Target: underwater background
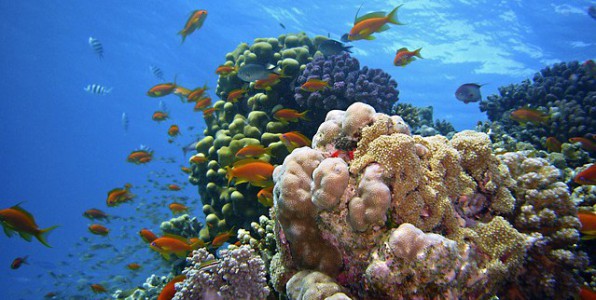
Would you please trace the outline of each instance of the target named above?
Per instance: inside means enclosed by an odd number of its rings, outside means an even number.
[[[174,96],[151,98],[146,95],[149,88],[161,82],[152,66],[159,68],[166,82],[175,82],[190,89],[207,84],[207,92],[214,100],[218,77],[214,71],[241,42],[252,44],[254,39],[303,32],[309,37],[326,36],[337,40],[352,27],[355,13],[362,3],[357,1],[225,1],[152,1],[0,1],[0,88],[3,92],[0,113],[1,209],[22,202],[21,206],[33,214],[40,228],[59,225],[48,238],[51,249],[34,240],[29,243],[18,237],[0,236],[0,298],[5,299],[41,299],[49,292],[58,293],[58,299],[105,299],[109,294],[98,296],[89,288],[90,284],[101,283],[110,291],[140,286],[150,274],[167,275],[171,268],[138,237],[138,230],[146,227],[158,233],[160,224],[173,216],[166,204],[174,200],[190,207],[190,214],[204,220],[199,194],[179,167],[188,165],[189,156],[180,149],[202,137],[206,125],[202,115]],[[447,120],[458,131],[475,128],[478,122],[488,120],[476,103],[463,103],[454,97],[455,90],[464,83],[481,83],[482,98],[498,93],[498,87],[521,82],[547,66],[560,62],[583,61],[596,58],[596,20],[587,13],[593,1],[425,1],[366,1],[359,12],[387,11],[402,3],[398,19],[405,24],[377,34],[376,39],[350,42],[353,57],[366,67],[385,70],[398,84],[399,102],[419,107],[433,106],[433,119]],[[83,216],[84,211],[94,207],[118,217],[102,223],[111,229],[108,236],[92,235],[87,228],[93,222]],[[198,9],[208,10],[209,15],[202,27],[182,41],[179,33],[191,12]],[[134,200],[116,207],[106,207],[106,192],[131,183]],[[421,57],[404,67],[392,65],[396,50],[403,47],[421,50]],[[139,165],[126,162],[127,156],[141,145],[149,147],[156,153],[151,163]],[[152,113],[165,107],[171,118],[164,122],[152,121]],[[94,84],[113,89],[105,95],[84,91],[85,87]],[[168,129],[171,124],[179,124],[181,135],[169,142]],[[88,44],[89,36],[101,41],[103,58]],[[14,258],[28,256],[27,263],[14,270],[10,266]],[[135,262],[143,266],[138,271],[128,270],[125,265]],[[167,189],[171,183],[183,188],[175,192]]]

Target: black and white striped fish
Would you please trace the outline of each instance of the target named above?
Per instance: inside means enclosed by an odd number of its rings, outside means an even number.
[[[150,65],[150,70],[154,76],[162,81],[165,81],[163,72],[159,67],[152,65]]]
[[[98,84],[88,84],[84,89],[86,92],[101,95],[105,95],[109,94],[112,90],[114,88],[107,88]]]
[[[100,41],[90,36],[88,42],[90,46],[99,57],[101,60],[103,57],[103,55],[104,51],[103,46]]]

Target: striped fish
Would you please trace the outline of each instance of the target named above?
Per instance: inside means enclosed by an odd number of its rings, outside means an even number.
[[[101,60],[103,57],[103,53],[104,51],[103,46],[100,41],[90,36],[88,42],[90,46],[99,57]]]
[[[114,88],[107,88],[98,84],[88,84],[84,89],[86,92],[101,95],[105,95],[109,94],[112,90]]]
[[[159,67],[152,65],[150,65],[150,70],[154,76],[162,81],[165,81],[163,72],[162,71]]]

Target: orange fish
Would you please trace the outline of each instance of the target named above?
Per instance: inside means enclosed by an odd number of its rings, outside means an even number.
[[[223,76],[228,76],[234,73],[238,70],[238,68],[234,66],[221,65],[216,69],[215,73],[218,75]]]
[[[288,132],[281,135],[280,139],[284,144],[290,152],[297,148],[305,146],[310,146],[312,143],[310,139],[299,132],[297,131],[291,131],[293,132]]]
[[[311,78],[306,81],[301,87],[301,89],[311,92],[321,91],[327,88],[329,88],[329,86],[328,82],[318,79]]]
[[[40,229],[36,223],[33,216],[26,210],[20,207],[20,203],[12,207],[0,210],[0,224],[3,226],[4,232],[8,237],[12,237],[14,232],[18,232],[21,237],[27,241],[31,241],[32,236],[36,237],[41,243],[47,247],[51,247],[47,242],[47,237],[50,232],[59,226],[54,226],[44,229]]]
[[[258,89],[271,90],[273,86],[274,86],[280,82],[282,76],[279,74],[274,73],[270,73],[266,79],[256,80],[253,87],[254,89]]]
[[[214,108],[216,107],[210,107],[212,108],[207,108],[202,111],[203,113],[204,118],[212,117],[214,112],[218,110],[218,109]]]
[[[91,284],[90,286],[93,292],[97,294],[100,293],[107,293],[107,289],[102,285],[100,284]]]
[[[133,163],[138,164],[142,164],[147,163],[151,161],[153,156],[153,152],[154,151],[149,148],[142,145],[141,146],[141,147],[131,152],[127,158],[127,161]]]
[[[166,260],[169,260],[172,254],[173,254],[180,258],[185,258],[188,254],[190,252],[199,248],[201,244],[205,244],[201,240],[191,244],[188,244],[186,240],[182,237],[169,234],[162,237],[160,237],[151,242],[150,248],[156,251],[162,255]]]
[[[188,102],[195,102],[201,99],[201,98],[205,92],[208,88],[206,84],[202,87],[199,87],[194,89],[188,96]]]
[[[182,101],[184,102],[185,98],[187,98],[191,92],[192,91],[188,89],[181,86],[177,86],[174,90],[173,93],[178,96],[179,96]]]
[[[119,205],[125,202],[127,202],[131,200],[136,196],[131,193],[130,193],[129,189],[125,187],[124,189],[122,188],[115,188],[109,191],[108,194],[107,201],[106,199],[107,206],[112,207]]]
[[[307,110],[303,112],[299,113],[297,110],[291,109],[281,109],[276,111],[273,115],[274,119],[275,119],[284,123],[293,122],[298,122],[299,118],[306,121],[310,121],[309,120],[306,116],[306,115],[309,111]]]
[[[163,111],[155,111],[152,116],[152,120],[157,121],[155,122],[160,122],[164,121],[169,118],[169,116],[167,112]]]
[[[220,247],[231,238],[234,234],[234,228],[229,229],[231,230],[218,234],[212,241],[211,240],[210,247],[216,249]]]
[[[587,286],[582,286],[580,289],[579,295],[579,299],[582,300],[596,300],[596,292],[589,287]]]
[[[269,186],[271,187],[266,187],[260,190],[257,194],[258,201],[262,204],[267,207],[272,207],[273,205],[273,186]]]
[[[408,64],[417,59],[415,58],[417,57],[421,59],[422,59],[420,52],[421,48],[411,51],[404,47],[397,50],[393,63],[396,66],[400,66],[404,67]]]
[[[592,211],[578,211],[578,217],[580,221],[581,225],[580,232],[584,235],[581,239],[587,240],[596,239],[596,213]]]
[[[573,179],[575,183],[582,185],[596,185],[596,164],[592,164],[591,166],[577,174]]]
[[[180,191],[181,189],[181,187],[175,184],[169,184],[167,188],[171,191]]]
[[[227,172],[226,176],[228,179],[228,186],[234,178],[236,178],[235,185],[247,182],[251,184],[251,185],[263,187],[270,185],[273,171],[275,167],[267,162],[255,159],[244,159],[234,163],[233,168],[226,167]]]
[[[522,125],[528,122],[538,124],[546,123],[549,120],[550,116],[540,111],[535,109],[525,108],[521,108],[512,112],[510,118],[522,124]]]
[[[169,129],[168,130],[168,135],[172,137],[174,137],[180,135],[180,130],[178,125],[171,125]]]
[[[241,98],[247,91],[246,89],[242,88],[243,89],[238,89],[230,91],[227,98],[227,101],[232,102],[237,102],[239,98]]]
[[[545,143],[546,149],[550,152],[561,152],[562,148],[561,149],[562,143],[555,137],[553,137],[552,136],[547,138]]]
[[[393,9],[390,13],[386,14],[383,12],[374,12],[355,18],[354,25],[348,34],[347,38],[351,41],[360,40],[362,39],[371,40],[375,39],[375,37],[371,35],[376,32],[381,32],[385,31],[389,29],[388,23],[399,25],[404,25],[398,21],[397,16],[397,12],[401,5]]]
[[[20,268],[22,264],[28,264],[27,261],[28,256],[23,256],[25,257],[19,257],[15,258],[11,264],[11,269],[16,269]]]
[[[257,157],[266,154],[271,154],[271,152],[270,148],[266,148],[262,145],[247,145],[236,152],[235,157],[241,159],[249,157]]]
[[[157,237],[154,233],[149,230],[145,228],[139,231],[139,234],[143,240],[144,241],[147,243],[150,243],[154,241]]]
[[[201,164],[207,161],[207,158],[203,155],[205,154],[200,153],[200,154],[193,155],[190,159],[190,162],[194,164]]]
[[[190,168],[182,166],[181,169],[181,171],[187,174],[193,173],[192,172],[192,170]]]
[[[187,20],[184,27],[179,33],[182,37],[182,44],[185,40],[186,36],[187,36],[192,33],[196,30],[201,28],[207,16],[207,11],[205,10],[196,10],[192,12],[190,16]]]
[[[174,202],[168,205],[169,208],[172,212],[174,214],[187,212],[189,209],[190,208],[180,203]]]
[[[182,274],[175,277],[166,284],[160,293],[157,299],[158,300],[171,300],[174,296],[176,294],[175,285],[176,283],[184,281],[186,279],[186,275]]]
[[[133,270],[137,270],[141,268],[141,265],[137,263],[129,263],[127,266],[128,269]]]
[[[108,219],[108,215],[104,212],[98,209],[92,208],[94,209],[89,209],[84,212],[83,216],[88,218],[92,220],[99,219]]]
[[[174,91],[177,86],[176,83],[161,83],[163,84],[158,84],[150,88],[148,92],[147,93],[148,96],[153,97],[162,97],[170,94]]]
[[[109,229],[102,225],[98,224],[93,224],[88,227],[89,230],[92,234],[105,236],[108,235],[109,231]]]
[[[212,99],[209,97],[205,97],[203,98],[202,98],[196,102],[194,107],[193,110],[196,111],[201,111],[203,110],[212,104]]]
[[[570,138],[569,141],[571,143],[580,143],[582,149],[583,149],[590,152],[595,152],[596,150],[596,144],[595,142],[583,137],[572,137],[574,138]]]

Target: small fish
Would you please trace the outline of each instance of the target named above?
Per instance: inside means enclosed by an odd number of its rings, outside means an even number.
[[[258,80],[264,80],[268,78],[270,73],[274,72],[277,67],[272,65],[266,66],[258,64],[246,64],[239,68],[237,74],[238,78],[246,82],[252,82]]]
[[[127,161],[138,165],[139,164],[143,164],[147,163],[151,161],[153,157],[153,152],[154,151],[149,148],[142,145],[137,149],[133,151],[128,155],[127,160]]]
[[[572,137],[574,138],[570,138],[569,141],[571,143],[579,143],[582,149],[583,149],[589,152],[596,152],[596,142],[593,141],[589,139],[582,137]]]
[[[36,223],[33,215],[21,207],[20,208],[20,203],[8,208],[0,210],[0,224],[3,226],[4,232],[8,237],[12,237],[14,232],[18,232],[21,237],[27,241],[31,241],[32,236],[36,237],[41,243],[47,247],[51,247],[47,242],[47,237],[51,231],[59,226],[54,226],[44,229],[40,229]]]
[[[181,187],[175,184],[170,184],[167,186],[168,190],[173,191],[180,191],[181,189]]]
[[[121,120],[122,126],[125,132],[129,131],[128,130],[129,124],[129,120],[127,115],[124,111],[122,114]]]
[[[152,87],[148,90],[147,95],[151,97],[162,97],[171,94],[175,90],[177,86],[175,82],[173,83],[166,83],[158,84]]]
[[[207,108],[202,111],[203,115],[204,118],[208,118],[212,117],[215,112],[219,110],[215,107],[210,107],[212,108]]]
[[[163,72],[159,67],[152,65],[150,65],[149,68],[152,74],[158,79],[162,81],[165,81],[164,77],[164,73]]]
[[[191,13],[191,14],[187,20],[184,27],[179,33],[182,37],[182,43],[183,43],[188,35],[192,33],[196,30],[201,28],[208,14],[206,10],[196,10]]]
[[[258,157],[265,154],[271,154],[271,149],[267,147],[267,148],[262,145],[248,145],[238,150],[235,155],[236,158],[242,159],[250,157]]]
[[[96,294],[101,293],[107,293],[107,290],[103,285],[99,284],[91,284],[90,287],[92,291]]]
[[[234,236],[234,228],[233,228],[228,231],[219,234],[215,237],[213,239],[210,244],[210,248],[216,249],[220,247],[226,242],[233,236]]]
[[[560,153],[562,149],[562,143],[555,137],[553,137],[552,136],[547,138],[545,143],[546,149],[550,152],[558,152]]]
[[[208,107],[212,104],[212,99],[209,97],[204,97],[196,102],[194,107],[193,110],[196,111],[202,111]]]
[[[16,269],[20,268],[22,264],[28,264],[27,261],[28,256],[23,256],[25,257],[19,257],[15,258],[11,264],[11,269]]]
[[[163,236],[156,239],[151,242],[150,248],[156,251],[162,255],[166,260],[170,260],[171,255],[173,254],[179,258],[185,258],[190,251],[198,249],[202,244],[204,245],[203,241],[199,239],[199,240],[189,245],[186,240],[182,237],[169,234],[164,236]]]
[[[86,210],[83,214],[83,216],[90,219],[90,220],[107,219],[108,219],[108,215],[104,212],[98,209],[97,209],[94,208]]]
[[[181,213],[188,212],[189,209],[190,208],[180,203],[174,202],[170,204],[169,204],[168,208],[170,209],[173,214],[177,214]]]
[[[128,263],[126,267],[131,270],[139,270],[141,267],[141,265],[137,263]]]
[[[516,121],[523,125],[529,122],[536,124],[541,124],[545,123],[549,120],[550,116],[540,111],[535,109],[525,108],[521,108],[512,112],[510,116],[511,119]]]
[[[293,122],[298,122],[299,119],[307,121],[309,121],[308,117],[306,115],[309,111],[307,110],[300,113],[296,110],[292,109],[279,109],[281,110],[277,110],[273,115],[273,118],[284,123]]]
[[[107,88],[101,85],[97,84],[88,84],[84,89],[86,92],[99,95],[107,95],[111,92],[113,88]]]
[[[396,53],[393,63],[396,66],[400,66],[404,67],[413,61],[416,60],[416,57],[422,59],[420,52],[422,48],[419,48],[413,51],[409,51],[407,48],[404,47],[397,50]]]
[[[202,87],[200,87],[193,89],[189,95],[188,93],[187,101],[190,102],[196,102],[201,99],[205,92],[208,88],[206,84]]]
[[[596,6],[592,5],[589,6],[587,11],[589,16],[596,20]]]
[[[178,125],[172,124],[168,130],[168,135],[172,137],[176,137],[176,136],[180,135],[180,130]]]
[[[144,241],[147,243],[150,243],[154,241],[157,237],[154,233],[149,230],[149,229],[144,228],[139,231],[139,234],[143,240]]]
[[[593,211],[578,211],[578,217],[581,224],[580,232],[584,235],[581,239],[586,240],[596,239],[596,213]]]
[[[247,182],[252,185],[262,187],[269,186],[271,183],[273,171],[275,167],[269,163],[264,161],[248,158],[250,159],[244,159],[234,163],[232,168],[226,166],[226,176],[228,179],[228,186],[235,178],[235,185]]]
[[[221,65],[216,69],[215,73],[218,75],[223,76],[228,76],[238,71],[238,69],[236,66]]]
[[[279,24],[281,28],[282,27],[283,29],[287,29],[286,28],[284,24],[280,22]]]
[[[107,196],[106,203],[108,207],[113,207],[132,200],[135,196],[134,194],[130,193],[130,188],[125,186],[125,188],[115,188],[109,191]]]
[[[89,37],[88,42],[90,46],[93,50],[98,56],[101,60],[103,57],[103,55],[104,51],[102,43],[98,40],[92,37]]]
[[[398,21],[397,16],[397,11],[403,5],[399,5],[386,15],[385,12],[375,12],[369,13],[360,17],[355,17],[354,25],[348,34],[348,40],[353,41],[362,39],[371,40],[375,39],[375,37],[371,35],[376,32],[381,32],[385,31],[389,29],[388,23],[399,25],[404,25]]]
[[[195,141],[183,147],[182,150],[186,158],[187,153],[191,151],[196,151],[196,147],[199,142],[200,141]]]
[[[247,91],[247,90],[243,88],[241,89],[237,89],[230,91],[227,97],[227,101],[230,102],[237,102],[239,98],[241,98]]]
[[[347,46],[340,42],[332,39],[328,39],[324,41],[319,45],[318,49],[323,55],[327,56],[331,56],[340,54],[343,52],[347,52],[351,53],[350,47],[351,48],[353,47],[351,46]]]
[[[311,78],[306,81],[301,87],[301,89],[311,92],[314,92],[321,91],[330,87],[327,81],[320,80],[320,79]]]
[[[89,230],[92,234],[105,236],[108,235],[109,231],[110,230],[106,227],[102,225],[98,224],[91,224],[88,228]]]
[[[266,207],[272,207],[273,205],[273,186],[269,186],[271,187],[266,187],[261,189],[257,194],[257,198],[259,202],[260,203]]]
[[[192,173],[192,169],[188,168],[189,167],[182,166],[181,169],[182,172],[186,174],[190,174]]]
[[[480,89],[483,85],[478,84],[474,83],[465,83],[467,84],[463,84],[459,87],[458,88],[455,93],[455,97],[466,104],[472,102],[477,102],[481,100],[481,96]]]
[[[259,80],[254,81],[254,85],[253,88],[256,89],[263,89],[268,91],[272,89],[272,87],[279,83],[282,80],[279,78],[283,77],[282,75],[274,73],[270,73],[267,79]]]
[[[194,155],[189,159],[190,163],[197,164],[201,164],[207,161],[208,159],[201,153]]]
[[[596,185],[596,164],[592,164],[591,166],[577,174],[573,179],[575,183],[582,185]]]
[[[173,298],[176,293],[175,284],[183,281],[186,279],[186,275],[182,274],[175,277],[166,284],[163,288],[158,296],[157,300],[170,300]]]
[[[291,131],[293,132],[288,132],[281,135],[280,139],[290,152],[297,148],[299,148],[305,146],[310,146],[312,143],[310,139],[301,133],[297,131]]]

